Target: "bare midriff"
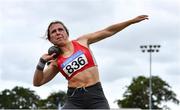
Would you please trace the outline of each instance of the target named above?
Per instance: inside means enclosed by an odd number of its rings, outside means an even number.
[[[79,88],[83,87],[87,87],[95,84],[98,82],[99,82],[99,74],[97,66],[92,66],[94,67],[91,67],[77,74],[71,78],[68,82],[68,87]]]

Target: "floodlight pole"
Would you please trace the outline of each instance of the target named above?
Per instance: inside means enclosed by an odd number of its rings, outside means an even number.
[[[159,52],[159,48],[162,46],[158,45],[141,45],[140,48],[141,48],[143,53],[146,52],[150,53],[149,54],[149,63],[150,61],[149,68],[149,110],[152,110],[152,53],[155,52]]]
[[[150,79],[149,77],[149,90],[150,88],[149,93],[149,110],[153,109],[152,108],[152,68],[151,70],[152,66],[151,67],[152,63],[152,52],[149,52],[150,58],[149,62],[150,61],[149,75]]]

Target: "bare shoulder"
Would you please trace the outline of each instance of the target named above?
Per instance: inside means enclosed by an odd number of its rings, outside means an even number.
[[[109,32],[105,30],[101,30],[91,33],[89,33],[79,37],[79,38],[76,39],[81,43],[86,45],[87,46],[88,46],[93,43],[95,43],[109,36],[110,36]]]
[[[89,47],[88,40],[88,35],[85,35],[78,37],[76,40],[78,43],[86,47]]]

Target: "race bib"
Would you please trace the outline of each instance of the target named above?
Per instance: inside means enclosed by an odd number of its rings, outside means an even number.
[[[62,69],[63,67],[63,71],[70,77],[72,74],[72,73],[76,72],[76,71],[81,69],[82,68],[87,64],[88,64],[87,58],[86,57],[82,51],[78,51],[75,53],[70,57],[66,60],[65,61],[61,66]]]

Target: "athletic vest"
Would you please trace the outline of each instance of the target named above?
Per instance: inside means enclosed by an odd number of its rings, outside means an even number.
[[[91,52],[87,47],[83,46],[76,41],[74,39],[72,42],[74,49],[74,51],[72,55],[66,58],[60,55],[57,60],[58,64],[58,67],[63,76],[68,80],[70,80],[72,77],[80,72],[84,71],[86,69],[97,65],[96,64],[94,57],[93,57]]]

